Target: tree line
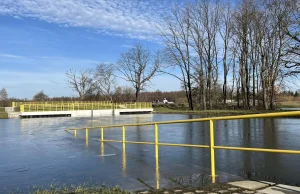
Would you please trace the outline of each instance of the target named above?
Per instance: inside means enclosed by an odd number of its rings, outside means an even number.
[[[96,98],[97,100],[105,98],[110,101],[122,101],[126,99],[129,101],[140,101],[140,93],[149,85],[152,78],[156,76],[161,66],[161,57],[159,52],[153,53],[141,45],[137,44],[127,51],[121,54],[117,63],[116,64],[108,63],[101,63],[94,69],[82,69],[78,71],[73,69],[66,72],[67,82],[72,89],[77,92],[81,100],[88,98]],[[117,77],[129,83],[131,87],[118,86],[116,79]],[[134,92],[134,96],[130,95]],[[122,96],[123,100],[119,97]]]
[[[122,54],[116,64],[101,64],[93,71],[80,71],[78,76],[72,69],[67,74],[70,86],[76,90],[81,98],[94,92],[108,97],[112,100],[112,95],[116,76],[113,72],[118,71],[122,79],[130,83],[135,92],[135,101],[139,101],[139,95],[150,82],[153,77],[160,73],[168,74],[179,80],[184,91],[190,111],[199,106],[203,110],[215,108],[221,104],[226,107],[227,101],[235,101],[238,107],[246,109],[258,107],[265,109],[274,109],[276,105],[276,95],[284,85],[299,73],[300,49],[300,10],[299,1],[295,0],[244,0],[233,5],[228,1],[201,0],[172,8],[169,14],[163,18],[163,23],[159,29],[164,45],[164,49],[154,54],[139,44]]]
[[[204,1],[188,4],[183,7],[175,7],[164,20],[164,27],[160,29],[166,47],[165,51],[168,57],[169,66],[180,69],[180,74],[171,74],[181,81],[187,97],[190,109],[193,110],[195,103],[200,105],[204,110],[213,108],[214,103],[222,100],[224,105],[228,99],[235,99],[238,105],[248,110],[252,107],[261,106],[265,109],[274,109],[276,101],[275,96],[279,89],[291,76],[295,76],[299,73],[300,47],[300,36],[299,1],[295,0],[244,0],[233,5],[228,1]],[[214,94],[222,87],[222,97]]]

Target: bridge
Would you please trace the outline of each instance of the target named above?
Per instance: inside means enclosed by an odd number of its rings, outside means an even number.
[[[46,117],[83,117],[106,116],[114,115],[131,114],[148,114],[153,112],[152,103],[147,102],[121,103],[114,103],[106,101],[63,101],[61,102],[57,101],[52,101],[48,102],[13,102],[12,106],[20,110],[20,114],[19,114],[21,118]]]
[[[126,154],[126,144],[136,144],[153,145],[155,152],[155,169],[156,185],[156,189],[161,189],[160,183],[159,156],[159,146],[183,147],[187,147],[203,149],[210,149],[210,171],[209,175],[212,183],[216,183],[218,180],[218,176],[221,173],[217,171],[216,163],[215,150],[227,150],[238,151],[255,152],[272,153],[289,154],[293,154],[300,155],[300,150],[271,149],[266,148],[240,147],[235,147],[223,145],[215,145],[215,141],[214,126],[215,121],[228,120],[244,119],[265,118],[300,117],[300,111],[294,111],[292,112],[284,112],[274,113],[258,114],[235,116],[214,117],[208,118],[203,118],[183,120],[177,120],[158,122],[141,123],[131,124],[112,125],[106,126],[101,126],[78,128],[65,129],[66,132],[72,132],[76,138],[77,136],[77,131],[85,131],[85,139],[87,146],[89,141],[89,130],[99,130],[99,140],[101,143],[101,149],[104,149],[104,143],[109,143],[114,142],[122,144],[123,154],[123,169],[125,172],[127,163]],[[175,124],[182,123],[196,123],[199,122],[205,122],[209,123],[209,136],[210,142],[208,145],[204,145],[169,143],[165,140],[159,141],[159,127],[163,125],[167,125],[171,127]],[[126,138],[126,130],[130,127],[136,127],[134,126],[143,127],[153,127],[154,134],[154,138],[152,142],[132,141],[128,141]],[[121,131],[122,135],[122,139],[105,139],[105,131],[113,128]],[[101,150],[101,154],[105,154],[103,150]]]

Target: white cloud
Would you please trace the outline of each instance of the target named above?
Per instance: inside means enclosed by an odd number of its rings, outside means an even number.
[[[133,48],[135,46],[131,45],[123,44],[119,47],[124,48]]]
[[[65,0],[61,1],[45,0],[0,0],[0,14],[9,15],[20,18],[24,17],[40,19],[52,23],[56,23],[65,27],[71,26],[76,27],[84,27],[94,29],[96,32],[110,35],[141,39],[148,39],[153,40],[157,31],[156,26],[158,25],[160,18],[167,10],[171,6],[172,2],[165,0],[157,1],[151,0],[120,0],[116,1],[108,0]]]
[[[0,53],[0,57],[7,58],[22,58],[22,56],[10,54],[2,53]]]

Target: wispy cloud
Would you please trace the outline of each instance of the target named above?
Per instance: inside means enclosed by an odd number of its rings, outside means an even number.
[[[76,27],[85,27],[93,29],[99,33],[116,36],[122,36],[130,38],[145,39],[153,40],[157,31],[156,27],[158,24],[160,19],[172,4],[169,0],[147,0],[130,0],[132,1],[124,0],[113,1],[109,0],[66,0],[62,1],[44,0],[15,0],[13,1],[1,1],[0,6],[0,14],[23,18],[21,17],[35,18],[67,27],[71,26]]]
[[[135,46],[131,45],[123,44],[119,47],[124,48],[133,48]]]
[[[12,54],[0,53],[0,57],[5,58],[22,58],[22,56]]]

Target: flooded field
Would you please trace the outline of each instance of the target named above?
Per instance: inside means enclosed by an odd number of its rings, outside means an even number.
[[[110,186],[118,185],[125,189],[136,190],[159,185],[161,189],[173,182],[185,180],[181,177],[190,177],[207,181],[202,175],[210,172],[210,149],[174,147],[159,147],[159,164],[155,163],[155,153],[153,145],[144,145],[126,144],[126,152],[124,152],[121,143],[99,143],[100,130],[90,130],[88,142],[85,137],[85,131],[78,131],[75,138],[73,133],[68,133],[63,130],[67,128],[94,126],[128,123],[135,123],[170,120],[198,118],[198,115],[179,115],[155,114],[153,115],[130,115],[92,118],[46,118],[24,119],[10,119],[0,120],[0,192],[32,189],[33,186],[46,187],[52,184],[70,185],[75,184],[104,184]],[[292,118],[278,118],[276,119],[257,119],[222,121],[215,122],[215,145],[250,147],[288,149],[300,150],[300,119]],[[251,179],[271,181],[294,185],[300,185],[300,155],[296,155],[234,151],[216,150],[216,166],[217,174],[228,174]],[[209,123],[194,123],[167,125],[159,125],[159,142],[172,143],[199,144],[209,144]],[[154,130],[152,125],[145,127],[128,127],[126,133],[127,141],[154,141]],[[122,129],[105,129],[105,139],[122,139]],[[228,180],[237,177],[228,176]]]

